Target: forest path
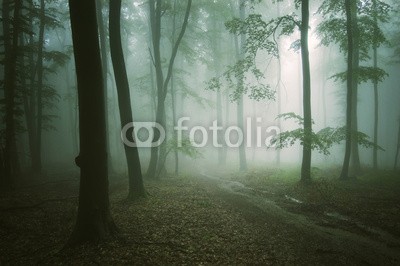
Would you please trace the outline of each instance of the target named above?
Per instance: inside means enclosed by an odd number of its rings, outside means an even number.
[[[146,189],[149,193],[149,198],[131,202],[126,200],[127,190],[127,176],[116,176],[110,183],[110,199],[112,214],[120,230],[122,238],[111,239],[104,242],[87,244],[66,250],[62,249],[72,230],[75,223],[79,188],[79,174],[65,171],[61,174],[55,171],[48,179],[0,195],[0,265],[92,265],[96,264],[105,265],[256,265],[400,265],[400,246],[397,238],[377,228],[370,230],[362,230],[362,223],[357,223],[338,213],[331,216],[288,195],[298,197],[291,193],[281,194],[273,187],[264,187],[265,191],[204,173],[195,176],[187,175],[166,177],[159,180],[145,180]]]
[[[263,223],[267,226],[272,222],[281,224],[284,231],[298,231],[293,234],[301,237],[293,240],[298,241],[300,245],[308,245],[311,243],[302,241],[312,236],[316,242],[322,242],[321,247],[316,247],[316,252],[327,255],[337,254],[340,258],[342,256],[349,259],[347,262],[355,260],[364,263],[379,265],[383,264],[388,265],[388,264],[399,265],[400,261],[400,239],[379,228],[373,228],[363,225],[362,222],[356,221],[349,218],[336,212],[311,212],[309,207],[307,212],[298,211],[293,212],[282,207],[274,201],[275,196],[273,196],[267,191],[263,191],[248,187],[237,181],[232,181],[220,178],[216,176],[205,173],[201,173],[200,178],[206,181],[214,187],[218,187],[221,191],[220,196],[234,208],[238,209],[247,217],[249,221],[256,223]],[[285,195],[286,199],[294,204],[299,206],[298,209],[304,208],[304,203],[296,199]]]

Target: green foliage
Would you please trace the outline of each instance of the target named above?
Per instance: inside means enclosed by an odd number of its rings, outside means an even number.
[[[328,127],[322,129],[316,133],[311,131],[310,141],[311,139],[311,149],[319,152],[325,155],[330,155],[330,149],[334,144],[338,144],[346,139],[346,126],[334,128]],[[299,128],[289,131],[285,131],[278,134],[271,140],[271,144],[277,148],[275,149],[281,149],[293,146],[296,142],[300,142],[300,145],[303,145],[305,141],[305,133],[303,128]],[[369,140],[369,136],[364,133],[360,132],[352,132],[352,134],[355,134],[358,144],[366,148],[374,148],[375,144]],[[294,113],[280,114],[277,118],[282,118],[285,120],[292,119],[296,120],[297,124],[301,126],[304,124],[304,119],[300,116]],[[383,151],[383,148],[378,145],[377,148]]]
[[[367,82],[367,81],[376,82],[376,83],[381,82],[385,79],[385,77],[389,76],[387,72],[380,68],[368,67],[364,67],[360,66],[357,73],[358,73],[358,82],[359,84]],[[330,78],[336,81],[340,81],[345,82],[347,79],[347,71],[346,71],[334,75]]]
[[[294,33],[295,29],[301,27],[301,22],[296,15],[293,13],[291,14],[272,19],[267,22],[263,20],[262,15],[258,14],[250,14],[243,20],[236,18],[226,22],[225,26],[231,34],[242,35],[246,35],[246,41],[244,45],[244,55],[233,65],[228,67],[223,76],[227,82],[229,88],[235,88],[230,95],[232,101],[238,100],[243,94],[247,94],[250,98],[258,101],[266,99],[275,100],[275,93],[270,86],[264,84],[265,77],[263,72],[258,69],[255,59],[258,53],[262,51],[273,57],[279,57],[277,38],[290,35]],[[213,90],[220,88],[221,82],[214,79],[208,83],[208,89]],[[296,41],[291,47],[296,50],[300,49],[299,41]],[[300,7],[301,1],[295,1],[296,8]],[[249,82],[254,79],[257,82]]]
[[[389,5],[379,0],[376,0],[376,13],[374,9],[372,0],[366,0],[362,1],[358,1],[358,18],[359,40],[360,60],[366,60],[370,59],[369,53],[372,46],[374,45],[378,47],[383,44],[387,44],[388,42],[382,30],[379,26],[379,23],[384,23],[388,21],[391,8]],[[344,0],[333,1],[325,0],[320,7],[318,11],[325,19],[318,25],[317,30],[319,36],[320,36],[322,45],[328,46],[334,43],[338,45],[341,52],[347,53],[347,39],[346,22],[344,4]]]
[[[393,57],[391,61],[389,61],[393,64],[400,64],[400,33],[398,29],[399,29],[400,25],[400,3],[396,0],[393,4],[392,15],[391,17],[394,25],[396,25],[390,31],[390,37],[391,35],[390,43],[391,47],[393,50]]]
[[[198,159],[203,157],[202,153],[196,148],[191,145],[191,142],[189,138],[182,138],[181,144],[180,142],[179,144],[176,138],[173,138],[167,141],[167,154],[172,151],[176,151],[193,159]]]
[[[288,112],[290,113],[285,113],[278,115],[276,119],[282,119],[286,121],[287,120],[291,119],[295,120],[295,121],[298,125],[303,126],[304,124],[304,118],[298,115],[293,112]],[[314,122],[312,119],[312,124],[314,124]]]

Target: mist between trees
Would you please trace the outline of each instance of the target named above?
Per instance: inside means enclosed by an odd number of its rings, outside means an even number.
[[[291,165],[300,170],[298,179],[305,183],[311,183],[313,167],[340,167],[339,179],[348,180],[370,170],[397,169],[400,140],[399,11],[399,2],[389,0],[291,1],[159,0],[137,1],[69,0],[3,0],[1,8],[0,56],[0,157],[1,187],[8,190],[20,187],[26,175],[41,177],[56,165],[60,169],[80,170],[80,191],[77,223],[69,241],[70,245],[115,234],[118,230],[110,213],[108,183],[109,177],[123,175],[128,181],[128,200],[147,197],[143,179],[157,180],[172,173],[178,174],[194,169],[216,166],[245,172],[254,167],[277,167]]]

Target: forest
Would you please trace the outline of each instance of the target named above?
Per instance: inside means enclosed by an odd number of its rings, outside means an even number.
[[[400,265],[400,2],[394,0],[69,0],[0,0],[0,265],[193,265]]]

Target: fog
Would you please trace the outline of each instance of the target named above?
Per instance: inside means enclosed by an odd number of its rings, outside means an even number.
[[[340,264],[351,258],[351,263],[397,263],[400,239],[398,213],[400,130],[399,20],[400,4],[391,0],[328,1],[202,0],[139,0],[117,1],[90,0],[86,2],[50,0],[3,0],[2,5],[0,40],[0,188],[4,194],[0,199],[0,213],[10,213],[0,223],[9,226],[15,223],[21,209],[21,221],[29,221],[26,209],[40,209],[31,220],[51,222],[54,217],[61,217],[55,239],[69,239],[66,247],[95,239],[105,239],[122,228],[130,244],[104,248],[119,255],[101,255],[98,263],[130,264],[132,256],[147,264],[203,264],[271,264],[262,254],[266,250],[258,246],[265,238],[244,240],[248,235],[257,236],[257,230],[276,236],[276,232],[285,232],[299,245],[281,244],[277,253],[294,252],[293,259],[276,254],[275,264],[325,264],[336,254],[341,254],[335,261]],[[239,229],[226,228],[220,230],[228,235],[206,243],[223,243],[202,254],[195,238],[208,233],[196,232],[191,240],[180,238],[191,235],[192,229],[219,230],[212,217],[238,224],[243,220],[252,222]],[[65,263],[67,257],[52,257],[49,250],[40,255],[10,255],[17,245],[12,245],[0,258],[6,258],[5,263],[29,263],[23,257],[39,262]],[[124,248],[146,244],[170,247],[171,251],[158,248],[153,261],[132,254],[123,259]],[[219,257],[216,250],[228,251],[223,241],[236,235],[239,231],[240,255]],[[84,251],[96,258],[99,246],[86,246],[82,254],[73,252],[72,263],[85,264]],[[23,223],[6,234],[11,238],[23,239],[23,230],[40,230]],[[317,238],[309,248],[319,254],[307,257],[301,241],[308,243],[308,236]],[[211,225],[202,226],[185,221],[186,216],[197,222],[209,216]],[[358,247],[366,245],[366,251],[337,247],[349,241]],[[199,255],[176,257],[176,252],[188,253],[192,244]],[[169,230],[180,230],[178,251]],[[243,246],[257,245],[254,258]],[[318,253],[324,240],[331,246]],[[156,224],[158,215],[167,222]],[[172,208],[160,202],[170,200]],[[286,231],[293,220],[293,232]],[[60,201],[59,207],[47,203]],[[275,227],[275,232],[264,232]],[[159,233],[162,239],[153,238]],[[300,242],[294,240],[300,234]]]
[[[225,11],[221,17],[216,10],[209,10],[206,3],[198,3],[193,10],[194,14],[189,24],[174,66],[176,73],[176,93],[177,117],[190,117],[190,126],[211,126],[213,121],[217,119],[216,102],[216,92],[206,91],[207,83],[211,78],[218,76],[235,62],[235,56],[233,35],[229,33],[222,24],[238,14]],[[280,60],[262,51],[258,52],[256,59],[257,66],[265,76],[263,82],[271,86],[275,93],[275,100],[264,99],[256,101],[244,96],[244,119],[252,118],[254,125],[256,117],[262,118],[263,133],[270,126],[279,124],[281,131],[294,129],[298,126],[290,121],[277,121],[279,103],[281,113],[292,112],[302,116],[302,73],[300,52],[290,48],[291,44],[299,38],[299,32],[286,36],[282,36],[278,39]],[[317,32],[317,26],[322,20],[316,5],[311,8],[312,17],[310,23],[309,42],[311,73],[311,84],[312,114],[315,132],[327,126],[334,127],[343,126],[345,122],[345,83],[331,79],[333,75],[346,69],[346,56],[339,52],[337,45],[333,43],[328,46],[323,46]],[[134,1],[123,6],[122,31],[123,43],[135,122],[154,121],[155,106],[151,95],[155,85],[151,85],[150,77],[151,57],[149,53],[150,39],[148,8],[144,3]],[[59,96],[56,107],[50,111],[57,117],[51,121],[55,129],[44,133],[43,160],[46,164],[64,164],[74,166],[74,159],[77,155],[77,106],[73,58],[64,66],[59,68],[56,74],[50,75],[49,80],[55,87]],[[398,88],[399,78],[396,72],[398,65],[389,63],[393,57],[393,48],[384,44],[379,50],[379,65],[389,74],[379,85],[379,144],[385,151],[379,151],[379,165],[384,168],[392,168],[396,150],[399,110],[397,102],[400,97]],[[107,95],[110,151],[112,168],[119,173],[124,173],[126,168],[121,137],[115,86],[111,65],[107,74],[108,89]],[[373,85],[371,81],[360,84],[358,96],[359,130],[373,138]],[[64,22],[64,29],[48,30],[46,34],[46,49],[64,51],[71,46],[70,26]],[[276,164],[277,151],[273,148],[268,148],[264,147],[246,148],[246,154],[250,164],[267,166]],[[236,103],[229,98],[233,90],[225,83],[222,88],[222,126],[237,125],[236,114]],[[313,152],[313,164],[318,165],[329,164],[340,165],[343,159],[344,150],[344,142],[338,145],[334,145],[330,155],[326,156]],[[171,52],[171,14],[166,11],[162,29],[162,50],[164,65]],[[280,151],[281,162],[296,165],[301,161],[301,146],[297,143]],[[202,165],[215,164],[216,151],[209,140],[204,148],[198,148],[203,158],[199,159]],[[266,20],[278,17],[274,9],[268,8],[269,3],[261,3],[250,8],[252,13],[261,13]],[[361,162],[367,167],[372,166],[372,150],[360,147]],[[170,92],[166,100],[168,131],[173,127]],[[149,158],[149,148],[140,148],[140,154],[143,170],[146,171]],[[238,158],[237,149],[232,148],[228,152],[230,167],[234,168]],[[21,160],[25,166],[29,167],[29,151],[21,152]],[[394,28],[389,22],[383,25],[389,41]],[[280,4],[280,12],[284,13],[293,9],[287,1]],[[167,160],[167,168],[173,165],[173,157],[171,153]],[[19,137],[22,143],[26,143],[26,135],[22,133]],[[182,160],[190,164],[192,160],[182,155]],[[213,40],[216,30],[218,35],[217,40]],[[362,64],[372,64],[372,59]],[[217,51],[212,51],[212,45],[216,46]],[[185,8],[178,4],[180,12]],[[184,15],[178,14],[179,20]]]

